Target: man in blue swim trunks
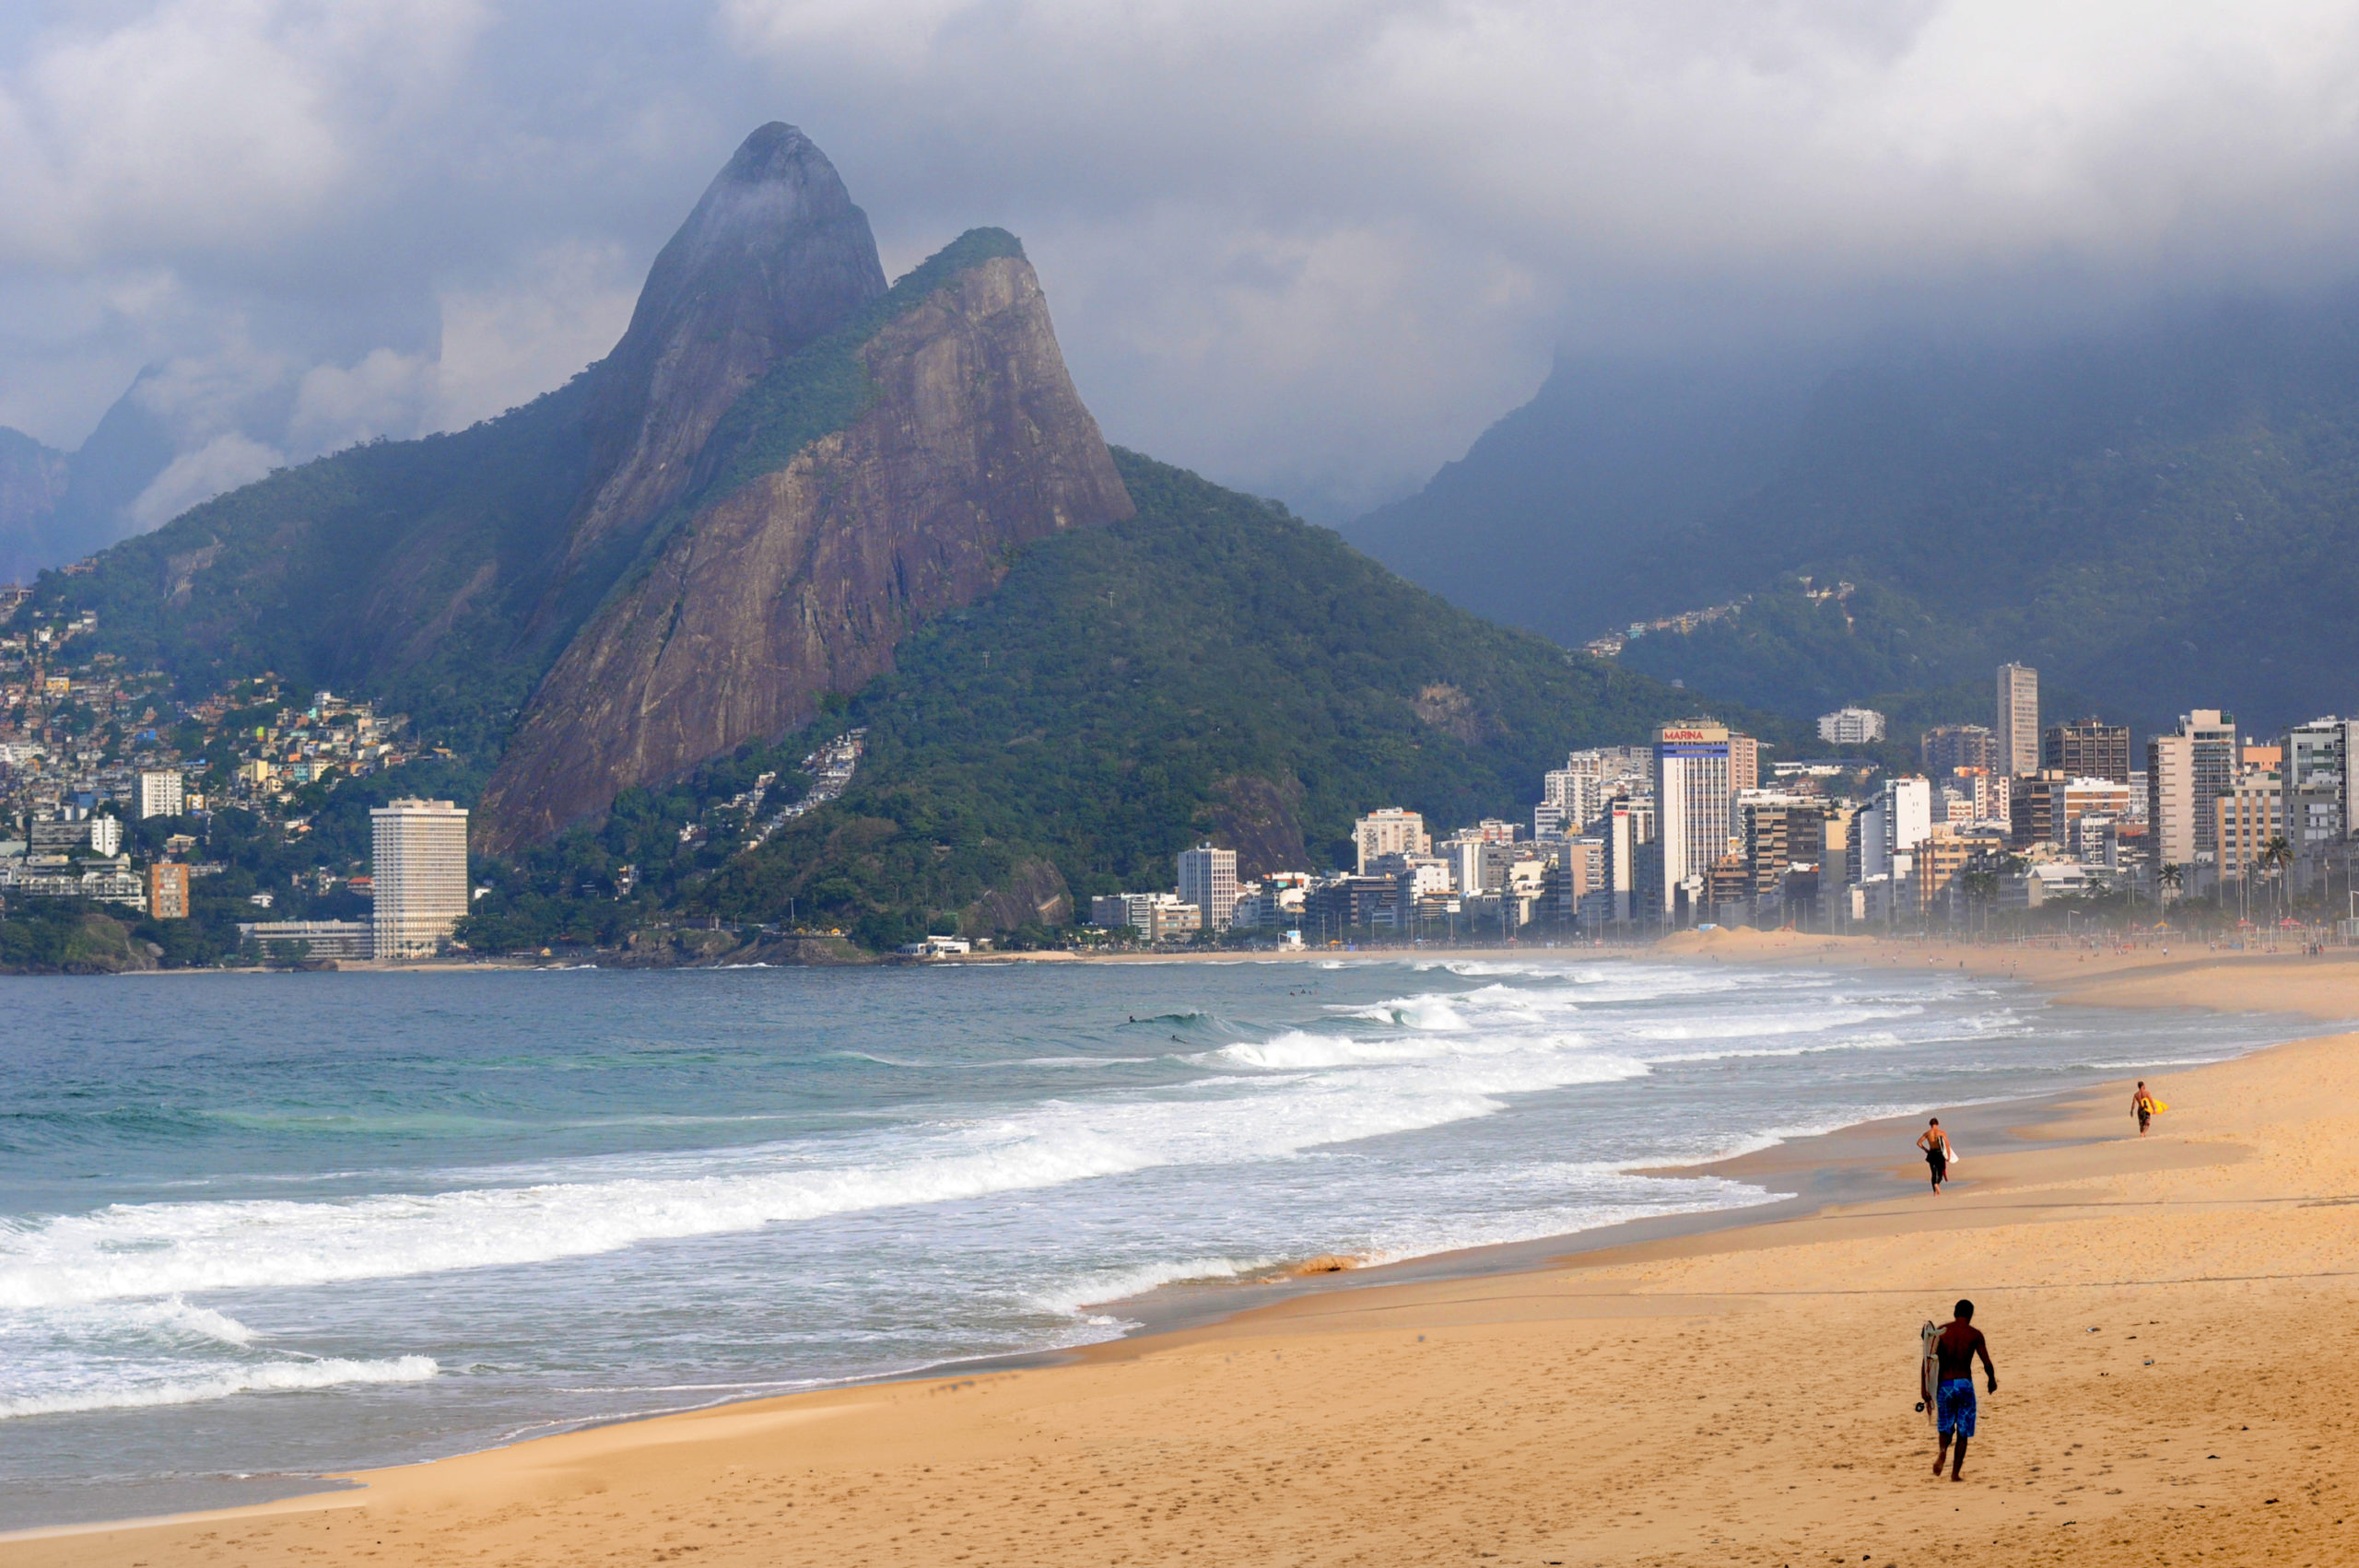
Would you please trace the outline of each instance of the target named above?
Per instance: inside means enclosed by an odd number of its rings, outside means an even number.
[[[1946,1461],[1951,1464],[1951,1480],[1959,1481],[1968,1443],[1976,1432],[1977,1404],[1972,1377],[1972,1363],[1978,1354],[1987,1376],[1989,1392],[1996,1393],[1996,1375],[1983,1334],[1971,1326],[1975,1309],[1970,1299],[1956,1302],[1954,1319],[1943,1328],[1936,1342],[1938,1413],[1936,1422],[1941,1444],[1932,1472],[1938,1479]],[[1951,1458],[1953,1437],[1955,1443],[1954,1462]]]

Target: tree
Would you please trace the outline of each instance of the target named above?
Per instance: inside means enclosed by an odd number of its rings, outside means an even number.
[[[2281,834],[2271,837],[2259,849],[2256,860],[2262,870],[2272,877],[2277,886],[2280,919],[2283,916],[2286,899],[2286,884],[2285,871],[2293,862],[2294,851],[2287,838]]]

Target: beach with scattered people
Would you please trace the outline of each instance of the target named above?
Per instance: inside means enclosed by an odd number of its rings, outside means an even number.
[[[1180,1325],[1048,1358],[843,1387],[590,1429],[349,1479],[350,1487],[233,1511],[6,1539],[0,1562],[42,1564],[438,1562],[1396,1562],[1450,1558],[1511,1562],[2109,1562],[2332,1560],[2359,1501],[2341,1453],[2353,1427],[2347,1393],[2308,1353],[2322,1326],[2341,1320],[2359,1283],[2359,1162],[2343,1109],[2359,1092],[2359,1036],[2325,1033],[2204,1067],[2142,1074],[2169,1108],[2141,1141],[2126,1080],[1954,1117],[1959,1168],[1940,1198],[1927,1192],[1915,1117],[1870,1122],[1746,1153],[1713,1170],[1801,1197],[1701,1223],[1643,1222],[1544,1247],[1320,1274],[1237,1311],[1208,1310],[1201,1286]],[[2331,955],[2001,949],[1704,931],[1674,939],[1665,957],[1755,965],[1967,967],[2046,987],[2056,1004],[2304,1013],[2326,1030],[2359,1017],[2359,964]],[[1965,1296],[2003,1364],[1958,1482],[1931,1474],[1939,1437],[1917,1401],[1919,1335]]]

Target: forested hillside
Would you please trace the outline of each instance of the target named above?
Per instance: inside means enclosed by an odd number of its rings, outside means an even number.
[[[903,642],[896,669],[768,758],[771,761],[853,725],[867,727],[867,756],[846,797],[791,824],[755,854],[732,858],[689,852],[669,898],[689,913],[842,926],[878,946],[939,928],[987,931],[1055,923],[1092,893],[1171,884],[1173,853],[1205,835],[1238,848],[1248,872],[1348,864],[1351,818],[1380,804],[1409,805],[1440,825],[1530,813],[1544,773],[1576,745],[1642,740],[1647,725],[1702,707],[1697,696],[1463,613],[1275,507],[1131,452],[1116,454],[1138,516],[1033,545],[991,598],[941,617]],[[502,884],[527,919],[499,924],[506,902],[488,905],[481,932],[495,944],[617,929],[630,918],[616,902],[566,907],[566,887],[611,887],[616,865],[651,851],[672,856],[665,835],[638,828],[639,796],[626,796],[612,823],[528,859]],[[674,802],[725,826],[724,789],[690,779]],[[751,776],[753,761],[739,759],[727,782]]]
[[[2359,620],[2347,612],[2359,583],[2359,298],[2342,296],[2302,305],[2184,307],[2115,332],[2033,347],[1877,356],[1820,379],[1793,420],[1793,435],[1742,497],[1699,521],[1668,478],[1615,471],[1635,549],[1600,546],[1588,514],[1594,488],[1549,480],[1530,454],[1549,447],[1537,434],[1478,448],[1460,468],[1511,463],[1555,502],[1520,501],[1522,524],[1500,532],[1497,506],[1441,504],[1480,478],[1457,472],[1426,503],[1431,552],[1457,534],[1484,547],[1463,554],[1482,579],[1453,589],[1459,600],[1575,643],[1628,623],[1752,596],[1738,614],[1690,634],[1641,638],[1622,657],[1629,667],[1801,715],[1872,697],[1900,708],[1953,691],[1980,718],[1990,667],[2011,658],[2037,664],[2046,679],[2142,726],[2215,701],[2263,725],[2359,704]],[[1691,460],[1724,468],[1729,420],[1701,404],[1680,436],[1661,427],[1629,462],[1671,474]],[[1847,600],[1804,598],[1802,579],[1855,585]],[[1375,530],[1369,544],[1413,573],[1421,568]],[[1575,584],[1541,604],[1531,579]],[[1558,421],[1556,440],[1577,446],[1592,438]]]

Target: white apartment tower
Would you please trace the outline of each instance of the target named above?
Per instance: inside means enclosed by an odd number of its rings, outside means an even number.
[[[145,769],[137,774],[135,800],[139,820],[182,815],[185,808],[184,778],[179,769]]]
[[[1238,893],[1236,851],[1215,848],[1207,842],[1177,856],[1178,896],[1181,903],[1195,906],[1200,911],[1203,930],[1226,930],[1231,925]]]
[[[2008,662],[1997,670],[1995,746],[1995,763],[2013,778],[2036,775],[2040,769],[2040,733],[2037,671],[2031,667]]]
[[[372,811],[373,953],[380,960],[429,957],[437,953],[470,907],[467,848],[468,813],[450,802],[402,798]]]
[[[2149,739],[2147,776],[2149,832],[2155,865],[2216,866],[2218,844],[2214,802],[2220,795],[2233,791],[2239,768],[2240,748],[2234,718],[2218,710],[2198,709],[2180,717],[2177,732]],[[2192,879],[2184,885],[2189,893],[2197,890]]]
[[[1662,727],[1654,746],[1655,791],[1662,863],[1661,907],[1669,919],[1684,888],[1693,907],[1700,899],[1705,880],[1714,862],[1728,852],[1731,823],[1731,736],[1724,725],[1696,719]]]
[[[1399,808],[1384,808],[1355,821],[1355,837],[1357,852],[1357,871],[1366,875],[1372,862],[1387,855],[1430,855],[1431,842],[1420,813]]]

